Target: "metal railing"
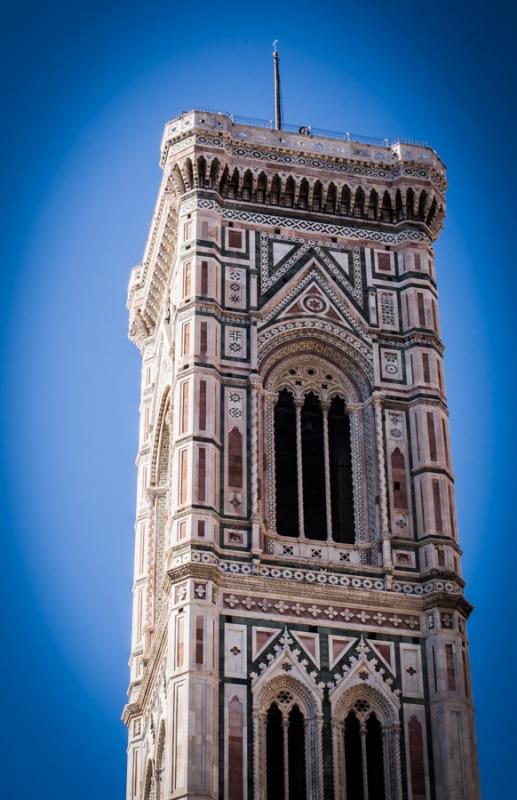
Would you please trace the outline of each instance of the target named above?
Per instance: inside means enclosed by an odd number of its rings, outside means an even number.
[[[332,131],[313,127],[309,125],[299,125],[284,123],[281,130],[291,133],[296,133],[309,138],[314,137],[328,138],[341,141],[363,144],[386,148],[390,148],[399,144],[432,149],[428,142],[399,137],[393,139],[372,137],[347,131]],[[229,118],[233,124],[257,127],[273,130],[273,119],[269,120],[232,114],[228,112],[205,108],[197,108],[182,112],[181,117],[194,112],[215,114]]]

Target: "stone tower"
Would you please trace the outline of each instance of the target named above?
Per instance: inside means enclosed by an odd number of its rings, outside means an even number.
[[[479,796],[466,623],[471,607],[463,596],[433,250],[445,214],[445,169],[438,155],[427,145],[381,142],[303,128],[276,130],[262,122],[193,110],[166,124],[161,149],[162,181],[143,262],[132,271],[129,287],[130,336],[142,354],[133,614],[129,698],[124,714],[129,733],[127,800],[399,800],[476,800]]]

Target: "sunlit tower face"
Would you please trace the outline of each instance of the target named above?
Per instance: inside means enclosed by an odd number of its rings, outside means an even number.
[[[433,246],[445,215],[445,170],[429,146],[319,134],[315,128],[285,126],[277,105],[276,125],[195,110],[168,122],[162,141],[163,178],[143,262],[133,270],[129,286],[130,335],[142,354],[133,627],[129,700],[123,715],[129,730],[127,798],[214,798],[268,800],[295,798],[479,798],[466,628],[470,607],[463,597],[438,312]]]

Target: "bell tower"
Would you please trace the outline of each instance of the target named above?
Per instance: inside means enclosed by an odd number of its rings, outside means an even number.
[[[433,248],[445,215],[445,169],[434,149],[424,144],[378,141],[194,110],[166,124],[161,147],[162,181],[142,263],[132,270],[128,292],[131,340],[141,349],[142,367],[129,699],[123,717],[129,731],[127,800],[477,800],[479,794],[466,621],[472,609],[463,594]]]

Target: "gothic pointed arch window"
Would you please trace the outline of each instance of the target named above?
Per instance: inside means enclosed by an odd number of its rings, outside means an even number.
[[[345,693],[341,701],[336,704],[333,709],[334,742],[335,794],[341,800],[398,800],[400,787],[399,738],[398,712],[388,704],[382,696],[374,689],[357,686]]]
[[[322,765],[319,760],[321,732],[321,714],[316,699],[310,690],[295,679],[275,677],[265,689],[254,696],[255,721],[254,734],[256,738],[255,755],[255,800],[305,800],[321,796]]]
[[[279,390],[274,412],[276,531],[279,535],[346,544],[353,544],[355,540],[354,481],[350,421],[347,407],[332,373],[315,366],[289,367],[284,378],[284,387]]]

